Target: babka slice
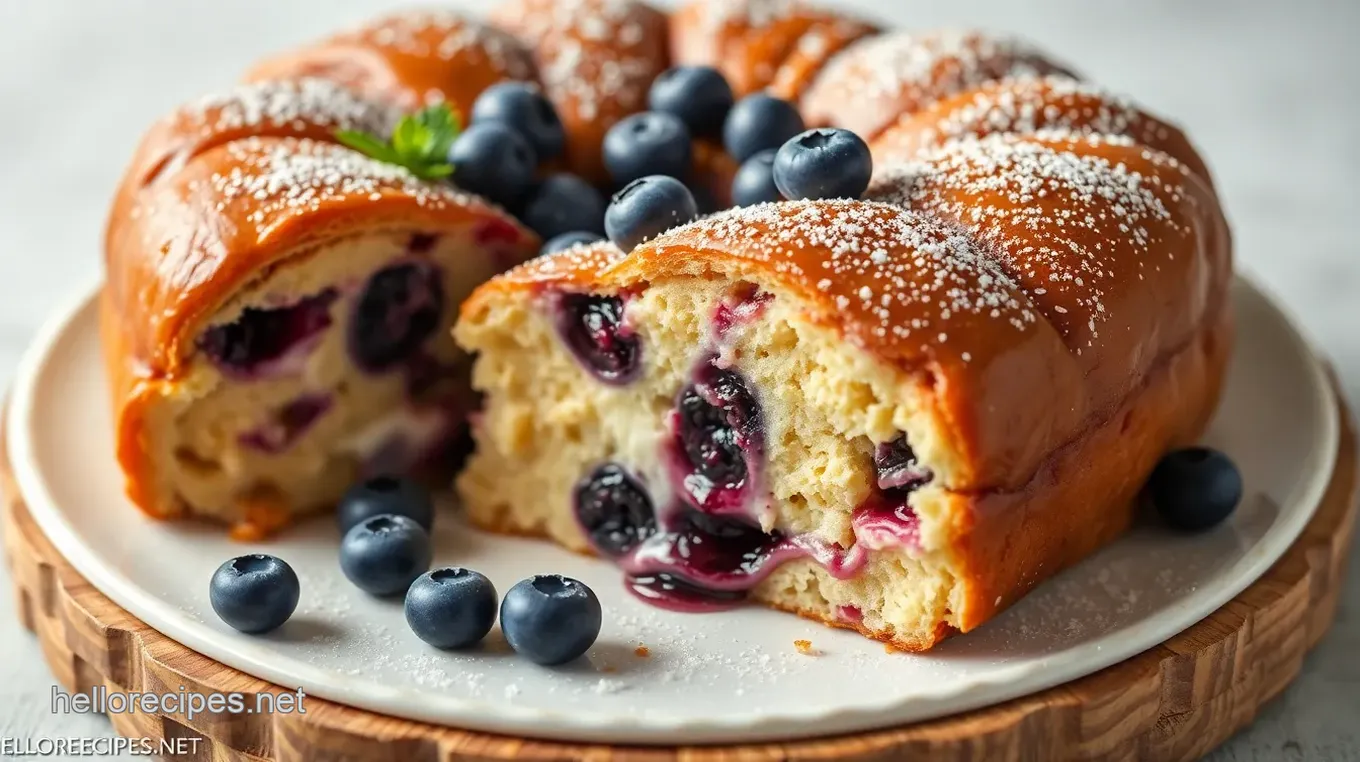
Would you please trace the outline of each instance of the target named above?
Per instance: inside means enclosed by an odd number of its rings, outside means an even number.
[[[577,248],[527,264],[480,287],[464,306],[454,336],[477,357],[472,378],[486,405],[473,428],[478,448],[457,483],[473,522],[493,530],[543,536],[618,563],[634,593],[666,607],[703,610],[749,599],[869,635],[907,650],[926,650],[949,633],[975,628],[1046,578],[1110,541],[1128,525],[1136,492],[1163,451],[1195,438],[1213,411],[1230,343],[1227,241],[1213,194],[1171,158],[1126,141],[1007,135],[952,143],[922,163],[887,169],[870,191],[878,200],[789,201],[732,210],[675,229],[625,255],[606,244]]]
[[[455,464],[447,450],[458,441],[471,403],[465,358],[448,335],[458,305],[475,285],[532,255],[538,241],[504,212],[448,186],[419,181],[403,168],[374,161],[341,146],[310,138],[249,137],[218,144],[210,141],[152,182],[125,187],[110,224],[102,325],[113,396],[117,453],[132,501],[156,516],[196,515],[229,523],[245,538],[281,527],[291,516],[329,506],[357,476],[372,473],[406,473],[428,462],[448,477]]]

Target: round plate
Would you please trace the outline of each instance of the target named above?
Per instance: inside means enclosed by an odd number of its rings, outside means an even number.
[[[1332,392],[1308,345],[1276,306],[1240,279],[1233,289],[1240,337],[1224,399],[1206,440],[1231,454],[1246,476],[1247,496],[1231,520],[1204,535],[1178,536],[1149,522],[1041,587],[990,623],[922,655],[889,653],[878,643],[772,611],[750,608],[720,614],[690,615],[658,611],[628,596],[614,567],[542,543],[489,535],[465,527],[453,512],[442,515],[435,535],[436,563],[467,565],[485,572],[502,592],[533,572],[560,572],[582,579],[597,591],[606,611],[602,635],[585,659],[561,669],[543,669],[513,655],[495,633],[481,649],[460,653],[437,652],[417,640],[404,625],[400,603],[370,599],[346,582],[337,567],[337,533],[331,521],[313,521],[261,546],[231,542],[219,528],[148,520],[125,500],[111,449],[112,435],[92,293],[51,322],[25,358],[15,385],[7,434],[18,485],[43,533],[90,583],[148,625],[206,656],[279,685],[381,713],[473,729],[569,740],[623,743],[736,742],[843,733],[916,721],[989,705],[1075,679],[1137,654],[1181,631],[1222,605],[1263,573],[1299,535],[1321,497],[1337,446],[1338,424]],[[222,560],[255,550],[288,559],[302,578],[302,602],[290,623],[266,637],[242,636],[218,621],[207,602],[208,579]],[[810,640],[814,654],[800,654],[793,641]]]

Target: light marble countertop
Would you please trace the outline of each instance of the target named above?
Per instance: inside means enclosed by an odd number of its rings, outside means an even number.
[[[1360,247],[1353,240],[1360,213],[1360,50],[1353,37],[1360,26],[1360,3],[1339,0],[1281,3],[1264,0],[1114,0],[1098,4],[1074,0],[977,0],[971,3],[861,2],[848,3],[916,28],[961,23],[1023,33],[1073,62],[1095,80],[1130,94],[1182,123],[1209,159],[1235,227],[1239,265],[1286,303],[1337,368],[1351,400],[1360,400]],[[0,0],[0,285],[0,381],[9,382],[18,357],[43,318],[73,288],[98,276],[100,232],[111,189],[142,129],[173,104],[231,81],[250,60],[375,13],[391,3],[380,0],[235,0],[226,3],[203,0]],[[1355,564],[1334,631],[1307,661],[1302,677],[1247,730],[1211,756],[1216,762],[1259,760],[1360,760],[1360,564]],[[0,739],[109,734],[102,719],[49,714],[51,680],[35,642],[13,616],[0,616]],[[14,610],[9,583],[0,569],[0,613]]]

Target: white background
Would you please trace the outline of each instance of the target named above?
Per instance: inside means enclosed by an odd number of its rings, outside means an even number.
[[[1075,64],[1092,79],[1138,97],[1151,108],[1180,120],[1208,158],[1235,228],[1239,266],[1282,298],[1337,367],[1350,398],[1360,400],[1360,135],[1360,3],[1344,0],[1286,3],[1221,0],[1106,0],[1098,4],[1076,0],[946,2],[884,0],[849,3],[896,24],[920,27],[961,23],[1023,33]],[[29,337],[62,296],[100,273],[99,239],[110,191],[143,128],[178,102],[231,82],[252,59],[360,19],[392,4],[371,0],[0,0],[0,378],[7,382]],[[1354,564],[1337,626],[1307,663],[1303,676],[1248,729],[1211,757],[1216,760],[1360,760],[1360,566]],[[99,719],[50,715],[51,680],[33,638],[18,625],[8,581],[0,568],[0,738],[108,734],[108,724]]]

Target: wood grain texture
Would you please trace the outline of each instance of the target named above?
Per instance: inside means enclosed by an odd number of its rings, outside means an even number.
[[[1199,758],[1245,725],[1296,676],[1304,656],[1333,622],[1356,517],[1357,477],[1356,429],[1348,409],[1339,402],[1343,425],[1337,462],[1321,507],[1298,541],[1266,575],[1212,615],[1155,648],[1091,676],[998,706],[919,724],[849,736],[776,744],[679,748],[620,747],[540,741],[445,728],[382,716],[311,697],[304,714],[202,715],[189,722],[181,715],[120,714],[110,718],[117,733],[135,738],[201,738],[195,758],[217,762],[499,762],[504,760],[594,762],[730,762],[942,760],[1001,762],[1011,760],[1190,760]],[[5,547],[15,583],[19,619],[35,634],[56,680],[67,690],[85,692],[100,684],[110,691],[287,692],[218,663],[165,638],[114,604],[77,574],[38,530],[16,489],[5,452],[0,451]]]

